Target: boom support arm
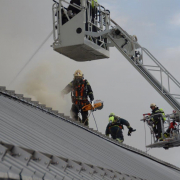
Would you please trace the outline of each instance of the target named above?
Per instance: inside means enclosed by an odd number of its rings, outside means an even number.
[[[136,36],[131,36],[125,31],[115,22],[110,18],[110,11],[106,9],[96,2],[94,8],[95,13],[96,14],[92,13],[92,4],[95,2],[91,0],[82,0],[80,5],[70,3],[66,0],[59,0],[59,3],[55,2],[52,9],[53,15],[53,32],[54,38],[53,49],[58,52],[64,55],[77,61],[88,61],[92,60],[108,58],[109,56],[109,47],[116,47],[122,54],[142,76],[146,79],[165,100],[174,108],[179,116],[180,118],[180,102],[177,100],[180,99],[180,94],[174,93],[172,93],[172,82],[174,88],[178,89],[178,93],[180,88],[180,84],[154,56],[146,49],[140,46],[137,41],[138,41]],[[70,12],[65,6],[65,4],[70,7],[73,6],[76,10],[77,8],[79,13],[74,12]],[[160,78],[151,73],[153,72],[159,72]],[[165,75],[167,79],[164,79],[164,75]]]
[[[180,103],[176,100],[180,98],[180,94],[172,94],[170,91],[170,81],[174,83],[174,84],[178,89],[179,91],[180,85],[180,84],[163,66],[148,50],[140,46],[137,41],[137,37],[136,36],[132,36],[130,35],[126,32],[116,23],[112,20],[111,19],[111,23],[115,25],[112,28],[109,32],[104,34],[109,40],[110,41],[109,46],[115,46],[121,53],[133,66],[155,89],[176,111],[179,116],[180,117]],[[158,80],[155,76],[154,77],[150,71],[156,71],[160,73],[160,80]],[[164,73],[167,77],[167,80],[168,88],[164,87],[163,83],[165,82],[163,78]],[[151,63],[155,64],[156,65],[152,65],[144,64],[144,63],[147,58]],[[152,69],[147,69],[147,68],[151,68]],[[145,58],[146,55],[146,59]]]

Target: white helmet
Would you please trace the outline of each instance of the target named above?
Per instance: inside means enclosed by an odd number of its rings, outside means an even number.
[[[153,103],[151,104],[150,105],[150,109],[152,107],[156,107],[156,105],[157,104]]]
[[[132,38],[133,41],[137,42],[138,40],[136,35],[133,35]]]

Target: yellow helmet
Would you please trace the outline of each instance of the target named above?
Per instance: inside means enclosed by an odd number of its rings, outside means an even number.
[[[109,117],[114,116],[116,115],[114,113],[110,113]]]
[[[113,123],[114,121],[114,116],[110,116],[112,117],[109,117],[109,123]]]
[[[74,77],[83,77],[82,71],[80,70],[76,70],[74,74]]]

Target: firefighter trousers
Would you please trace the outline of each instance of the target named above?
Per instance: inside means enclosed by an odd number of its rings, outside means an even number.
[[[88,126],[89,125],[88,118],[88,111],[82,111],[82,106],[74,104],[72,104],[71,111],[70,112],[73,119],[77,121],[80,120],[83,124],[84,122],[84,125]],[[79,111],[81,114],[82,118],[81,120],[78,116]]]
[[[113,139],[120,138],[118,139],[124,140],[123,133],[122,134],[122,129],[118,126],[113,126],[112,128],[111,126],[110,132]]]
[[[156,137],[161,138],[162,129],[161,125],[161,121],[160,120],[155,123],[157,124],[154,124],[153,128],[154,132],[156,135]]]

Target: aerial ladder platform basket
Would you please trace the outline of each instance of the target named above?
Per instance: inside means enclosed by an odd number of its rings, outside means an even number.
[[[97,37],[94,37],[90,35],[87,35],[87,32],[96,32],[100,33],[101,32],[109,29],[110,21],[110,12],[100,5],[96,3],[92,6],[92,1],[81,0],[81,5],[72,4],[65,0],[59,0],[59,2],[55,2],[52,7],[53,17],[53,28],[54,42],[52,46],[54,50],[76,61],[88,61],[100,59],[109,58],[109,49],[107,45],[108,41],[106,37],[104,40],[101,36]]]
[[[180,129],[179,114],[178,114],[175,112],[172,113],[174,114],[168,114],[164,116],[160,113],[158,114],[152,115],[149,113],[142,115],[144,116],[142,120],[140,120],[145,122],[143,123],[146,123],[150,130],[151,140],[151,144],[147,145],[146,144],[146,148],[163,148],[167,150],[167,149],[180,146]],[[161,137],[161,141],[158,141],[156,135],[154,131],[154,125],[152,120],[151,119],[155,116],[160,116],[161,132],[162,130]],[[173,122],[174,126],[170,126]],[[165,118],[165,120],[162,119]],[[145,136],[146,138],[146,135]]]

